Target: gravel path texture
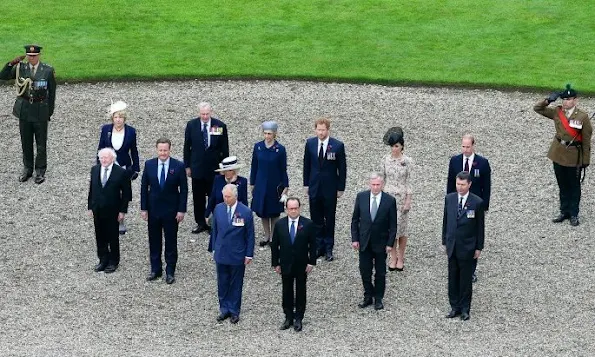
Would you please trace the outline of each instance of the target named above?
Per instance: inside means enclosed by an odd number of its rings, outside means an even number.
[[[552,121],[534,113],[531,106],[546,94],[478,90],[278,81],[182,81],[121,83],[63,84],[58,87],[56,109],[49,129],[49,165],[45,184],[16,182],[22,163],[17,120],[11,115],[14,94],[12,86],[0,86],[0,140],[4,143],[0,168],[0,267],[0,317],[3,332],[0,336],[0,356],[274,356],[284,354],[304,356],[595,356],[593,324],[595,317],[593,218],[593,174],[589,171],[582,191],[580,227],[550,223],[558,208],[558,191],[551,162],[545,157],[554,132]],[[182,158],[185,123],[198,114],[198,102],[211,101],[215,113],[229,125],[230,151],[247,165],[240,173],[248,177],[253,143],[263,139],[258,125],[265,120],[279,121],[279,141],[287,147],[291,193],[304,200],[303,214],[310,215],[301,179],[304,141],[314,135],[313,120],[324,115],[332,119],[331,135],[345,142],[348,166],[347,191],[338,203],[335,262],[319,262],[308,281],[308,302],[303,332],[277,330],[283,320],[281,305],[281,279],[270,268],[270,250],[256,251],[254,262],[246,271],[241,321],[236,325],[214,322],[218,312],[214,263],[207,251],[207,234],[193,235],[192,203],[178,234],[179,259],[175,285],[144,281],[149,270],[147,228],[139,213],[140,180],[133,182],[133,200],[127,220],[130,232],[121,239],[122,263],[115,274],[93,273],[96,255],[92,220],[86,214],[89,170],[94,162],[100,126],[108,122],[106,111],[111,99],[128,102],[128,123],[138,129],[141,162],[155,155],[154,140],[164,135],[173,141],[173,157]],[[356,307],[363,295],[355,253],[350,248],[349,222],[356,193],[366,188],[366,173],[378,169],[381,157],[390,151],[381,141],[388,126],[401,125],[405,130],[406,153],[415,160],[413,207],[410,216],[410,236],[404,272],[389,272],[384,311]],[[478,270],[479,280],[475,285],[470,322],[444,319],[449,309],[447,295],[447,259],[440,249],[443,201],[449,156],[460,152],[461,136],[468,131],[476,135],[477,152],[489,158],[493,172],[491,207],[486,219],[486,242]],[[583,97],[578,105],[589,113],[595,109],[595,100]],[[256,222],[258,241],[262,236],[261,222]]]

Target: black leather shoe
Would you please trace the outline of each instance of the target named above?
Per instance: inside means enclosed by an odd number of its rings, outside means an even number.
[[[197,225],[191,232],[191,233],[196,234],[198,234],[208,229],[203,225]]]
[[[470,317],[469,313],[464,312],[462,313],[461,314],[460,318],[462,321],[466,321],[470,319]]]
[[[384,306],[382,300],[377,300],[374,305],[374,309],[376,310],[380,310],[384,309]]]
[[[281,330],[286,330],[290,328],[293,324],[293,321],[291,319],[287,319],[287,317],[281,326],[280,329]]]
[[[166,280],[165,280],[167,284],[173,284],[175,282],[175,278],[174,275],[168,274],[166,276]]]
[[[478,280],[477,277],[476,273],[473,273],[472,278],[472,283],[478,282],[476,281]]]
[[[162,272],[152,272],[147,276],[146,280],[148,281],[152,281],[156,280],[162,276]]]
[[[297,333],[298,332],[302,331],[302,320],[296,319],[294,323],[294,329]]]
[[[334,260],[334,255],[333,257],[332,253],[330,254],[326,254],[325,260],[328,262],[330,262]]]
[[[96,266],[95,264],[94,271],[96,272],[100,272],[105,270],[108,264],[106,263],[108,262],[99,262]]]
[[[569,218],[569,216],[561,213],[551,221],[554,223],[559,223],[564,221],[565,220]]]
[[[237,324],[239,321],[239,316],[235,315],[233,315],[232,317],[231,315],[230,322],[233,324]]]
[[[19,177],[19,182],[25,182],[30,178],[32,177],[32,172],[26,171],[28,170],[23,170],[23,171]]]
[[[461,313],[461,312],[453,310],[452,310],[446,315],[444,316],[447,318],[454,318],[462,314]]]
[[[373,304],[373,300],[370,298],[364,298],[364,299],[360,304],[359,302],[358,307],[363,308],[367,307]]]
[[[35,176],[34,181],[36,184],[40,184],[44,182],[45,181],[45,177],[42,175],[40,174]]]
[[[580,224],[579,220],[577,216],[574,216],[570,217],[570,225],[573,226],[578,226]]]
[[[108,264],[104,271],[107,274],[115,272],[117,270],[118,266],[113,264]]]
[[[229,313],[225,313],[227,314],[219,314],[216,319],[217,322],[221,322],[225,320],[231,316]]]
[[[388,270],[392,272],[392,271],[396,271],[397,269],[398,268],[394,268],[389,266],[388,269]]]

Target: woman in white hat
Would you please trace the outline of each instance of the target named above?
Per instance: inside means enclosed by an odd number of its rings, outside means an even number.
[[[238,191],[238,201],[248,206],[248,193],[247,195],[248,182],[246,178],[238,175],[238,171],[243,165],[239,164],[236,156],[231,156],[222,160],[222,161],[219,165],[220,168],[214,171],[221,173],[221,175],[216,176],[214,180],[211,194],[209,196],[209,200],[205,212],[205,220],[208,225],[208,219],[217,204],[223,202],[223,196],[222,191],[224,186],[228,184],[236,184]]]
[[[127,116],[126,112],[127,104],[122,101],[117,101],[111,105],[108,112],[112,123],[103,125],[101,131],[98,147],[98,151],[104,148],[113,148],[117,154],[116,163],[123,168],[127,170],[132,181],[136,179],[140,170],[139,161],[139,157],[137,145],[137,137],[135,128],[125,124]],[[121,235],[126,233],[126,227],[124,222],[121,222],[119,230]]]

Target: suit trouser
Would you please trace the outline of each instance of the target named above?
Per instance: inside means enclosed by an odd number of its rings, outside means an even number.
[[[383,299],[385,291],[386,279],[386,259],[387,255],[385,251],[379,252],[374,252],[369,245],[365,250],[359,252],[359,267],[364,289],[364,297],[367,299],[374,297],[378,301]],[[372,274],[374,268],[375,274],[374,283],[372,283]]]
[[[192,178],[192,190],[194,209],[194,217],[195,221],[199,226],[203,226],[206,224],[205,221],[206,197],[211,194],[214,177],[210,177],[209,179],[204,179]]]
[[[220,311],[221,314],[230,314],[233,316],[239,316],[241,308],[242,293],[245,268],[245,264],[237,265],[217,264],[216,265],[218,289],[218,295]]]
[[[47,151],[46,147],[47,143],[47,139],[48,121],[40,119],[36,121],[19,120],[19,129],[20,133],[23,157],[23,163],[24,167],[28,172],[32,173],[34,168],[43,174],[47,168]],[[34,160],[34,150],[33,145],[35,140],[37,155]]]
[[[305,271],[295,274],[282,274],[282,304],[283,310],[287,319],[303,319],[306,306],[306,291],[307,273]],[[295,296],[294,293],[294,281],[295,283]],[[294,305],[295,307],[295,315],[294,312]]]
[[[118,211],[97,209],[93,211],[93,215],[98,259],[99,257],[100,262],[118,265],[120,260],[119,235]]]
[[[472,278],[474,262],[475,259],[457,259],[454,251],[448,261],[448,293],[450,305],[452,310],[460,312],[469,312],[472,298]]]
[[[309,199],[310,211],[311,217],[317,228],[317,232],[316,236],[318,253],[321,255],[325,253],[328,254],[332,254],[334,245],[335,225],[335,218],[337,201],[336,192],[335,195],[327,197],[323,196],[319,196]]]
[[[157,273],[162,273],[162,262],[161,257],[163,242],[165,242],[165,246],[164,255],[166,264],[166,274],[170,275],[174,275],[178,257],[177,240],[178,224],[174,216],[167,218],[151,216],[149,212],[148,223],[149,247],[150,253],[151,271]]]
[[[556,177],[559,189],[560,213],[569,216],[578,216],[581,193],[581,188],[580,175],[577,175],[577,168],[573,167],[563,166],[556,163],[553,163],[555,175]]]

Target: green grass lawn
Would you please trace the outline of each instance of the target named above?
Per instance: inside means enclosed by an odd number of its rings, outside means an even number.
[[[544,88],[562,87],[568,81],[584,92],[595,92],[595,63],[590,55],[595,49],[595,2],[556,0],[408,0],[273,0],[231,1],[193,0],[166,1],[120,0],[23,0],[2,8],[0,60],[6,61],[21,53],[23,43],[36,42],[45,47],[43,59],[54,66],[59,80],[89,80],[155,78],[299,78],[388,83],[453,84],[476,86]]]

